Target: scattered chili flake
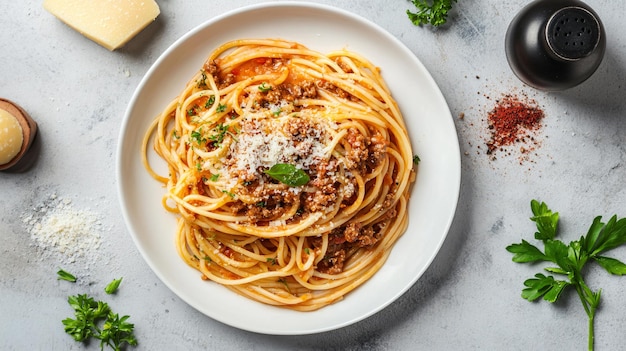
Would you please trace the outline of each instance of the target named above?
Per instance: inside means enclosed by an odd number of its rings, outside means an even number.
[[[536,143],[533,133],[540,129],[544,113],[538,106],[534,100],[526,99],[522,99],[515,95],[504,95],[501,99],[497,100],[496,105],[488,114],[488,126],[490,133],[490,138],[487,142],[487,154],[491,154],[505,147],[518,143]],[[520,149],[523,153],[528,152],[531,148],[522,146]]]

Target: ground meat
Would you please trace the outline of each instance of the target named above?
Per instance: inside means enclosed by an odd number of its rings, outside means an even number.
[[[312,126],[311,122],[307,119],[294,119],[285,124],[285,130],[284,130],[287,135],[291,135],[295,140],[300,140],[310,133]]]
[[[233,74],[232,73],[228,73],[222,79],[218,81],[218,87],[221,89],[229,86],[236,82],[236,76]]]
[[[353,222],[347,225],[343,233],[346,243],[356,243],[350,246],[364,247],[368,247],[374,245],[378,240],[375,236],[374,229],[370,226],[364,227],[361,223]]]
[[[251,223],[257,223],[263,221],[270,221],[280,217],[285,212],[284,208],[280,207],[276,207],[270,208],[263,202],[259,202],[253,206],[247,206],[246,215]]]
[[[282,98],[283,92],[278,88],[273,88],[266,92],[265,95],[264,99],[262,101],[262,105],[264,101],[273,104],[275,104],[283,100],[283,96]]]
[[[345,186],[344,192],[343,194],[344,198],[341,204],[341,208],[344,208],[349,206],[353,204],[356,200],[358,196],[358,184],[355,178],[349,178],[348,181]]]
[[[368,160],[368,167],[374,168],[379,165],[381,161],[384,157],[388,146],[388,142],[384,136],[377,129],[369,140],[368,151],[369,155]]]
[[[323,191],[317,191],[312,193],[306,193],[304,200],[304,209],[308,212],[318,212],[322,211],[327,208],[329,204],[333,203],[336,199],[336,193],[327,193]]]
[[[303,81],[296,84],[286,83],[275,86],[266,92],[257,95],[258,103],[262,106],[269,104],[275,104],[282,101],[293,102],[299,99],[308,98],[317,98],[318,95],[317,88],[314,82],[310,81]]]
[[[360,223],[356,222],[351,222],[343,227],[333,230],[329,235],[329,245],[324,259],[318,263],[317,268],[320,272],[331,274],[337,274],[342,272],[345,262],[348,257],[347,253],[359,248],[369,248],[376,244],[379,240],[381,235],[380,231],[376,231],[373,226],[364,226]],[[322,239],[321,237],[311,239],[311,243],[315,249],[322,247]],[[377,226],[377,228],[384,228],[384,226]]]
[[[215,60],[213,60],[209,62],[204,63],[203,70],[210,74],[215,78],[218,72],[218,66]]]
[[[261,200],[254,204],[251,204],[246,207],[246,214],[251,222],[268,221],[277,219],[285,213],[287,207],[291,206],[294,203],[292,198],[283,194],[277,194],[273,194],[261,197]]]
[[[221,253],[225,256],[232,259],[235,257],[235,252],[230,248],[224,245],[220,244],[219,249],[220,253]]]
[[[293,86],[292,92],[294,97],[298,99],[305,98],[310,98],[312,99],[317,98],[318,94],[317,88],[314,82],[310,81],[304,81],[300,83]]]
[[[326,257],[318,264],[317,268],[320,272],[328,274],[338,274],[343,272],[343,268],[346,258],[346,251],[342,249],[338,249],[340,250],[333,251],[331,255]]]
[[[220,70],[218,62],[214,60],[207,62],[203,65],[203,70],[211,75],[218,86],[218,87],[222,88],[230,85],[236,82],[236,77],[233,73],[229,73],[223,76],[220,75]]]
[[[318,124],[312,122],[308,119],[292,119],[288,121],[290,122],[284,124],[284,131],[285,135],[291,136],[291,140],[297,145],[308,137],[313,138],[317,140],[323,140],[325,137],[324,128]]]
[[[347,225],[344,232],[344,236],[346,240],[346,241],[351,242],[351,243],[356,241],[357,240],[359,235],[362,228],[362,224],[359,222],[352,222]]]
[[[316,82],[316,84],[318,88],[323,89],[331,93],[332,94],[344,99],[354,100],[352,99],[354,99],[351,94],[329,82],[324,80],[320,80]]]
[[[387,221],[397,216],[397,210],[395,207],[387,210],[384,215],[380,216],[378,220],[381,221],[378,223],[382,223]]]
[[[382,208],[385,210],[390,208],[393,204],[394,199],[395,195],[395,192],[392,191],[386,195],[385,199],[382,205]]]
[[[315,188],[315,191],[304,194],[304,209],[309,212],[316,212],[321,211],[330,206],[337,200],[337,193],[339,186],[331,175],[337,171],[337,165],[334,161],[332,164],[327,161],[320,161],[320,162],[311,166],[310,173],[313,173],[313,177],[308,183]]]
[[[339,58],[337,58],[334,60],[345,73],[353,73],[353,72],[352,68],[341,59]]]
[[[360,247],[370,247],[376,244],[379,240],[379,235],[380,233],[375,231],[373,227],[369,226],[364,228],[363,229],[358,237],[358,239]]]
[[[364,161],[368,159],[369,153],[366,137],[360,133],[358,129],[354,128],[349,128],[347,134],[345,138],[350,147],[346,155],[346,159],[348,163],[346,166],[351,170],[357,169],[361,170],[363,168],[362,165]]]
[[[367,137],[362,134],[355,128],[350,128],[345,138],[350,147],[346,155],[348,169],[352,170],[356,169],[362,173],[366,173],[378,166],[385,156],[388,145],[388,142],[382,134],[377,130],[370,131],[374,134],[370,137]]]

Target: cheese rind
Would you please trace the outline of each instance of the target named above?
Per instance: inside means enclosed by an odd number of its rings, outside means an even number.
[[[155,20],[160,13],[159,5],[153,0],[44,0],[43,7],[49,12],[65,23],[85,36],[112,51],[124,45],[148,25]]]
[[[20,152],[24,140],[23,135],[23,131],[16,117],[4,109],[0,109],[0,166],[8,163]]]

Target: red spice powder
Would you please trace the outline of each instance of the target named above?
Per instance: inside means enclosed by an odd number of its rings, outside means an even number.
[[[533,100],[527,99],[521,99],[515,95],[504,95],[502,99],[497,100],[496,106],[488,114],[488,126],[490,133],[490,138],[487,142],[487,154],[491,154],[498,150],[516,143],[527,143],[534,142],[533,132],[537,131],[541,126],[541,122],[544,117],[544,113]],[[522,151],[529,150],[526,148],[521,148]]]

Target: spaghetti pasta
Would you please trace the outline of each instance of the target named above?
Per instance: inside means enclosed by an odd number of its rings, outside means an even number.
[[[143,140],[143,162],[150,174],[168,188],[163,200],[164,207],[177,215],[176,244],[179,254],[187,264],[200,272],[203,279],[219,283],[246,297],[268,304],[304,311],[315,310],[335,302],[370,278],[383,265],[394,244],[407,228],[407,206],[410,188],[415,179],[412,149],[401,113],[384,82],[377,67],[356,53],[346,50],[322,54],[295,42],[270,39],[248,39],[228,42],[212,52],[202,67],[182,91],[152,123]],[[157,154],[167,162],[169,175],[161,176],[149,165],[147,154],[151,141]]]

